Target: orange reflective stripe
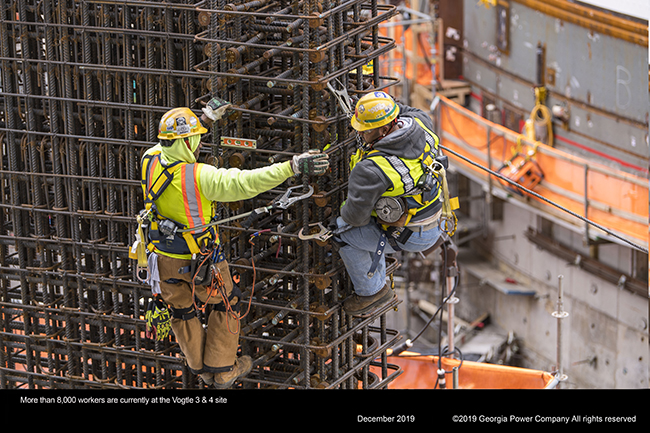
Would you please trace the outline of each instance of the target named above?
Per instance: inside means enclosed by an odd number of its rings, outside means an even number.
[[[154,174],[156,168],[160,162],[160,158],[159,155],[155,155],[157,156],[153,157],[149,165],[149,173],[148,177],[147,192],[151,189],[154,177],[153,178]]]
[[[188,224],[187,223],[188,227],[192,227],[196,226],[195,222],[193,221],[191,209],[190,210],[191,205],[188,201],[188,191],[186,179],[186,169],[187,165],[183,164],[181,168],[181,189],[183,194],[184,200],[184,209]]]

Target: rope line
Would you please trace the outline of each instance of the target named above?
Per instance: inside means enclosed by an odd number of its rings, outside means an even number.
[[[444,150],[487,172],[496,177],[505,181],[519,189],[577,218],[603,231],[609,235],[614,237],[647,254],[649,250],[615,233],[601,225],[558,204],[525,187],[495,171],[483,166],[456,152],[441,144],[439,146]]]

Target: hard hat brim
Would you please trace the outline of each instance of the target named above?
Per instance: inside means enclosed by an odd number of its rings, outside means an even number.
[[[352,128],[359,132],[365,131],[368,130],[373,129],[375,128],[369,126],[369,125],[362,123],[357,120],[356,116],[352,116],[351,120],[351,124]]]
[[[204,134],[208,132],[208,130],[201,125],[198,129],[192,132],[184,134],[178,134],[174,133],[166,134],[162,134],[162,133],[157,136],[158,139],[173,140],[180,138],[184,138],[189,137],[195,135],[200,135]]]

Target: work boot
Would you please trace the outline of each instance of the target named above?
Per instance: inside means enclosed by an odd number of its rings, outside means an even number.
[[[204,372],[206,373],[201,373],[200,376],[205,384],[208,385],[212,385],[214,382],[214,374],[212,373]]]
[[[232,370],[224,373],[218,373],[214,375],[214,386],[218,389],[225,389],[231,387],[232,385],[238,378],[246,376],[252,370],[252,360],[250,356],[242,356],[236,360]]]
[[[344,302],[343,308],[346,313],[353,316],[362,316],[386,304],[394,298],[394,293],[387,282],[380,291],[373,295],[369,296],[360,296],[355,293]]]

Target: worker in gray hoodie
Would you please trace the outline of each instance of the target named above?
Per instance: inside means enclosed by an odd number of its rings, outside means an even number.
[[[433,131],[433,124],[428,114],[419,109],[400,104],[385,92],[373,91],[359,99],[350,123],[364,142],[350,160],[351,171],[348,186],[348,196],[341,208],[334,229],[339,252],[354,286],[354,294],[344,301],[344,311],[353,316],[366,316],[395,298],[392,288],[386,281],[386,268],[385,255],[399,251],[420,252],[432,247],[441,235],[440,220],[442,209],[442,181],[435,167],[441,160],[438,147],[439,139]]]

